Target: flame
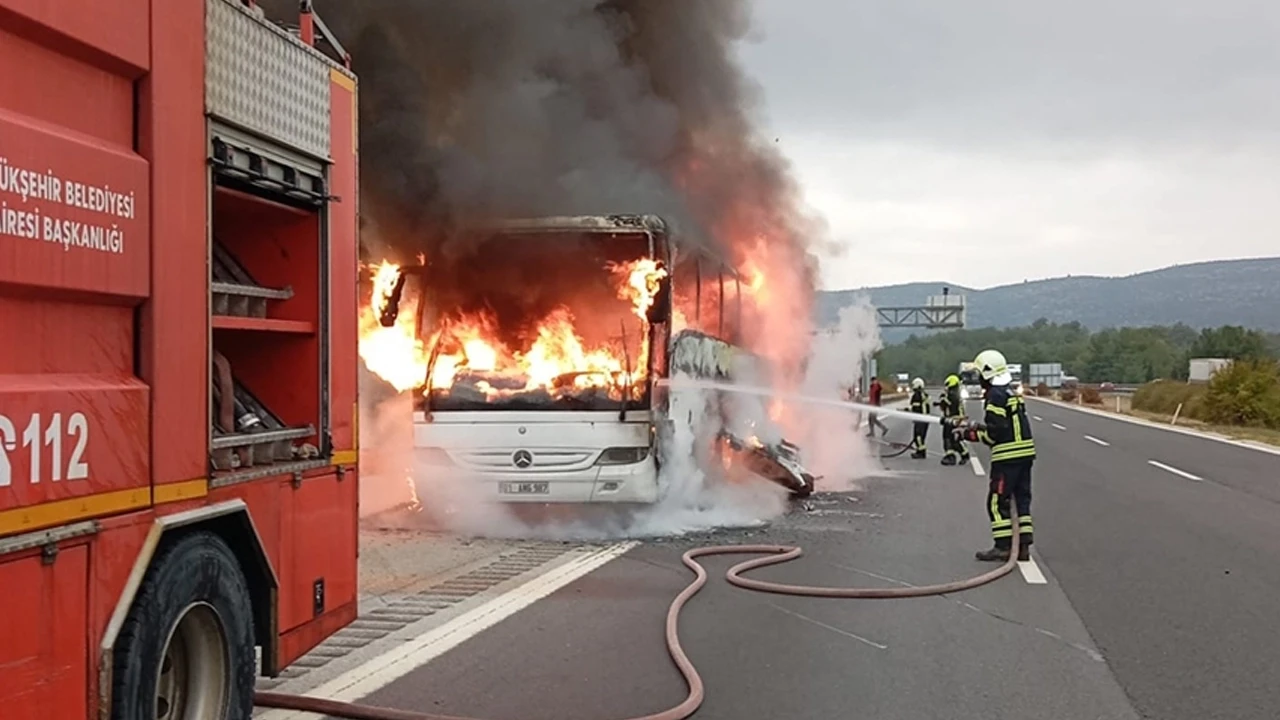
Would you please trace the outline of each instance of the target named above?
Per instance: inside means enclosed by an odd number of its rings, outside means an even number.
[[[385,260],[369,268],[373,286],[368,303],[361,307],[359,352],[369,369],[400,391],[423,387],[430,367],[430,388],[448,389],[465,376],[469,387],[490,397],[540,390],[556,393],[594,388],[604,388],[620,400],[627,387],[634,398],[642,393],[648,345],[647,332],[641,332],[600,347],[588,347],[577,330],[570,309],[560,306],[536,323],[528,349],[513,349],[500,342],[492,316],[445,313],[446,322],[426,339],[418,338],[417,323],[420,298],[407,293],[399,300],[399,310],[391,327],[381,325],[401,278],[401,267]],[[668,273],[656,260],[645,258],[625,263],[612,263],[604,268],[615,277],[618,298],[629,302],[634,315],[645,323],[662,280]]]
[[[627,263],[611,264],[607,268],[623,282],[618,288],[619,299],[630,300],[633,304],[635,314],[642,320],[647,320],[647,313],[652,306],[659,288],[660,281],[669,274],[656,260],[644,258]]]
[[[748,255],[741,264],[739,271],[743,281],[742,287],[744,292],[759,304],[767,301],[767,295],[765,291],[766,277],[759,265],[760,260],[755,255]]]
[[[420,385],[426,376],[428,356],[425,344],[415,335],[417,301],[409,299],[402,301],[394,325],[385,328],[380,322],[400,277],[400,266],[384,260],[371,268],[373,288],[369,303],[361,307],[359,319],[359,352],[369,370],[380,376],[400,392]]]

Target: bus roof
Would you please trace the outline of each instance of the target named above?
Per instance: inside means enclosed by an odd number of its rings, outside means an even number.
[[[674,231],[674,227],[660,216],[652,214],[612,214],[606,215],[550,216],[541,217],[494,219],[467,223],[463,229],[470,231],[486,231],[498,233],[532,233],[579,232],[592,233],[645,232],[666,236]],[[676,255],[676,264],[680,265],[686,258],[715,262],[728,276],[737,278],[739,274],[730,262],[716,250],[701,243],[672,238],[671,242],[679,249]]]
[[[668,233],[668,224],[658,215],[608,215],[552,216],[529,218],[516,218],[488,220],[466,224],[465,230],[485,230],[497,232],[562,232],[566,231],[610,233],[636,231],[663,234]]]

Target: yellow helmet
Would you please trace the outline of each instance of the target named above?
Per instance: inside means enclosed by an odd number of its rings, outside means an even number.
[[[945,383],[947,387],[954,387],[960,385],[960,380],[958,376],[953,374],[946,377]]]

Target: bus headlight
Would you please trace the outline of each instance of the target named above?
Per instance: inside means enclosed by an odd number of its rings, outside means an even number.
[[[624,465],[642,462],[648,457],[649,447],[614,447],[604,450],[596,461],[596,465]]]

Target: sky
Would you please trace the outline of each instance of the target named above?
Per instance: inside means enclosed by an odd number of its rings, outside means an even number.
[[[845,252],[821,258],[825,290],[939,280],[978,288],[1070,274],[1123,275],[1185,262],[1280,255],[1280,11],[1277,0],[1077,0],[1055,3],[1017,0],[755,0],[755,28],[740,50],[748,72],[759,84],[760,117],[792,163],[810,204],[828,221],[831,236]]]

